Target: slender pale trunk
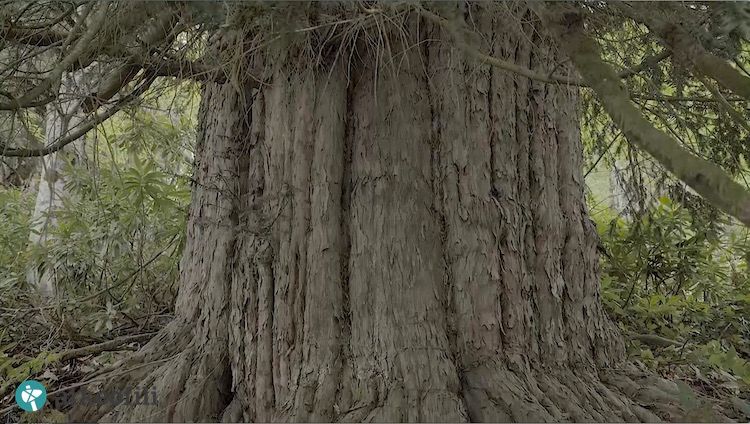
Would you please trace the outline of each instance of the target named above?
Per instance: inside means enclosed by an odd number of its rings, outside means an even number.
[[[77,409],[73,418],[134,421],[465,421],[658,420],[640,404],[667,409],[674,386],[658,383],[644,392],[634,370],[625,365],[622,338],[605,315],[600,302],[596,232],[584,204],[576,89],[547,85],[480,65],[451,47],[448,35],[413,16],[399,32],[381,34],[383,44],[372,46],[370,38],[329,50],[285,45],[270,50],[267,81],[258,92],[233,82],[204,86],[194,185],[175,321],[123,366],[134,371],[109,387],[121,388],[136,384],[155,389],[162,404]],[[481,48],[493,55],[548,74],[564,61],[525,8],[489,13],[477,5],[471,23],[485,38]],[[250,50],[226,37],[226,49]],[[259,62],[248,59],[247,68],[256,69]]]
[[[630,209],[626,185],[624,172],[627,165],[622,160],[616,160],[612,165],[609,176],[610,188],[610,196],[611,194],[610,204],[613,210],[621,216],[626,217],[630,216]]]
[[[31,220],[32,224],[29,239],[31,249],[44,249],[57,225],[57,213],[63,206],[64,201],[70,194],[66,187],[65,171],[67,166],[75,164],[83,154],[83,138],[70,144],[61,150],[44,157],[42,161],[35,206]],[[79,86],[84,83],[82,73],[64,76],[59,95],[62,100],[48,105],[44,121],[45,133],[45,144],[51,144],[81,123],[84,118],[78,110],[82,91]],[[56,286],[55,258],[43,255],[41,261],[30,265],[27,271],[27,282],[39,292],[43,300],[49,300],[55,296]]]

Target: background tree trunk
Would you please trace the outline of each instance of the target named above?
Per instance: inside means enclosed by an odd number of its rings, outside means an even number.
[[[43,157],[42,161],[35,205],[31,218],[32,225],[29,240],[29,248],[44,248],[57,225],[56,213],[63,208],[64,199],[70,194],[66,188],[65,167],[76,162],[84,155],[82,140],[78,140],[58,151]],[[83,117],[78,110],[80,101],[78,96],[86,91],[80,88],[87,76],[80,72],[75,75],[64,75],[60,90],[60,97],[65,100],[48,104],[44,121],[45,135],[45,145],[51,144],[82,122]],[[43,301],[49,301],[54,297],[56,289],[55,266],[55,259],[44,256],[41,261],[29,267],[26,274],[28,283],[38,291]]]
[[[595,231],[584,204],[576,90],[543,84],[477,64],[452,47],[445,33],[423,21],[409,17],[403,29],[329,49],[304,42],[276,47],[266,65],[269,83],[257,91],[208,82],[204,91],[194,187],[175,321],[119,369],[132,370],[109,388],[153,387],[161,404],[77,409],[74,419],[271,421],[462,421],[657,420],[641,403],[667,410],[674,387],[656,379],[644,391],[634,369],[622,366],[624,351],[621,336],[605,315],[600,302]],[[563,61],[524,8],[503,13],[476,13],[472,23],[484,38],[483,51],[546,74]],[[238,39],[225,37],[226,48],[239,50]]]

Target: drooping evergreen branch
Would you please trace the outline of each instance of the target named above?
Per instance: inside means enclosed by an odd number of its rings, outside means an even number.
[[[632,103],[628,93],[612,66],[603,61],[600,50],[596,42],[585,33],[583,25],[583,17],[577,12],[567,12],[554,6],[550,6],[546,8],[538,7],[539,13],[557,36],[562,47],[567,53],[589,87],[593,89],[604,109],[630,142],[647,152],[678,178],[720,209],[736,218],[746,225],[750,227],[750,193],[741,185],[736,182],[718,166],[687,151],[673,138],[653,126]]]
[[[712,95],[737,124],[750,132],[750,125],[740,112],[735,109],[726,99],[718,89],[705,77],[699,76],[698,78],[704,86]]]
[[[718,57],[704,48],[701,42],[686,29],[681,23],[661,18],[650,9],[645,9],[641,6],[637,7],[626,3],[616,2],[612,5],[624,15],[646,26],[664,42],[672,51],[689,64],[694,72],[711,78],[733,93],[750,101],[750,77],[744,75],[723,58]],[[676,5],[666,4],[674,11]]]
[[[109,12],[107,5],[104,5],[97,10],[92,19],[92,23],[80,37],[75,40],[72,32],[63,42],[63,48],[67,43],[72,43],[70,50],[61,59],[41,82],[19,98],[15,98],[7,103],[0,103],[0,110],[16,110],[28,107],[37,100],[43,94],[48,90],[60,82],[63,74],[70,69],[80,68],[82,64],[92,63],[93,59],[91,56],[96,44],[94,41],[99,31],[104,24]]]
[[[48,46],[54,44],[62,44],[62,51],[69,43],[72,47],[63,56],[55,67],[36,85],[20,96],[14,96],[10,93],[1,94],[9,101],[0,101],[0,110],[16,110],[41,106],[54,101],[55,95],[39,99],[58,83],[63,73],[76,71],[89,65],[101,55],[122,63],[102,76],[95,91],[87,95],[81,109],[87,112],[94,110],[115,95],[143,70],[150,73],[154,72],[159,76],[169,76],[200,81],[222,81],[226,78],[220,66],[202,61],[193,61],[180,58],[174,59],[158,54],[163,47],[171,44],[182,30],[179,12],[171,6],[163,9],[139,33],[133,32],[119,37],[100,37],[105,20],[109,18],[110,7],[106,4],[100,6],[96,14],[85,27],[81,19],[82,34],[77,36],[77,30],[66,33],[55,32],[50,29],[22,29],[8,25],[0,26],[0,40],[8,41],[36,46]],[[133,21],[132,15],[140,13],[136,8],[123,13],[122,21]]]

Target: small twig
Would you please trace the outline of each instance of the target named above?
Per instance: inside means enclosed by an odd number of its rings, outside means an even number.
[[[118,373],[110,374],[103,377],[110,378],[121,376],[145,367],[171,360],[180,354],[179,352],[178,354],[165,358],[142,364]],[[103,380],[95,378],[93,379],[73,384],[47,393],[48,398],[54,395],[72,390],[81,387]],[[18,406],[12,405],[1,410],[0,411],[0,415],[5,415]]]
[[[606,148],[597,159],[589,169],[584,175],[584,179],[594,170],[601,160],[623,133],[620,131],[613,139]]]
[[[651,334],[632,334],[633,338],[650,346],[655,347],[659,347],[663,348],[671,346],[679,346],[683,343],[657,335]]]
[[[617,75],[621,78],[627,78],[631,76],[635,75],[646,69],[654,66],[663,60],[671,56],[672,53],[671,50],[667,50],[658,55],[652,56],[646,58],[638,65],[621,72]]]
[[[703,85],[722,106],[734,121],[746,130],[750,132],[750,125],[742,115],[731,105],[723,94],[712,84],[704,76],[698,75],[697,78]]]
[[[715,103],[720,101],[715,98],[692,96],[678,96],[658,95],[656,96],[635,94],[630,96],[635,100],[655,101],[674,102],[684,102],[707,103]],[[741,98],[732,97],[724,99],[728,102],[735,102],[744,103],[748,100]]]

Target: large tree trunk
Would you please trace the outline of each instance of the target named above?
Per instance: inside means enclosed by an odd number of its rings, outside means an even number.
[[[344,45],[320,52],[287,44],[269,53],[268,82],[259,91],[238,89],[237,83],[205,85],[194,189],[176,313],[178,318],[120,369],[133,371],[112,386],[123,388],[137,383],[156,391],[160,404],[79,409],[74,418],[135,421],[182,420],[468,421],[655,420],[656,416],[631,399],[644,395],[639,404],[668,404],[670,386],[654,380],[646,392],[632,378],[636,370],[620,368],[624,355],[621,337],[604,313],[600,302],[595,230],[584,205],[576,90],[562,86],[546,85],[477,64],[452,47],[443,31],[410,17],[400,38],[385,32],[378,47],[358,40],[355,55]],[[501,14],[477,13],[473,23],[485,37],[484,51],[545,73],[562,60],[524,9]]]

